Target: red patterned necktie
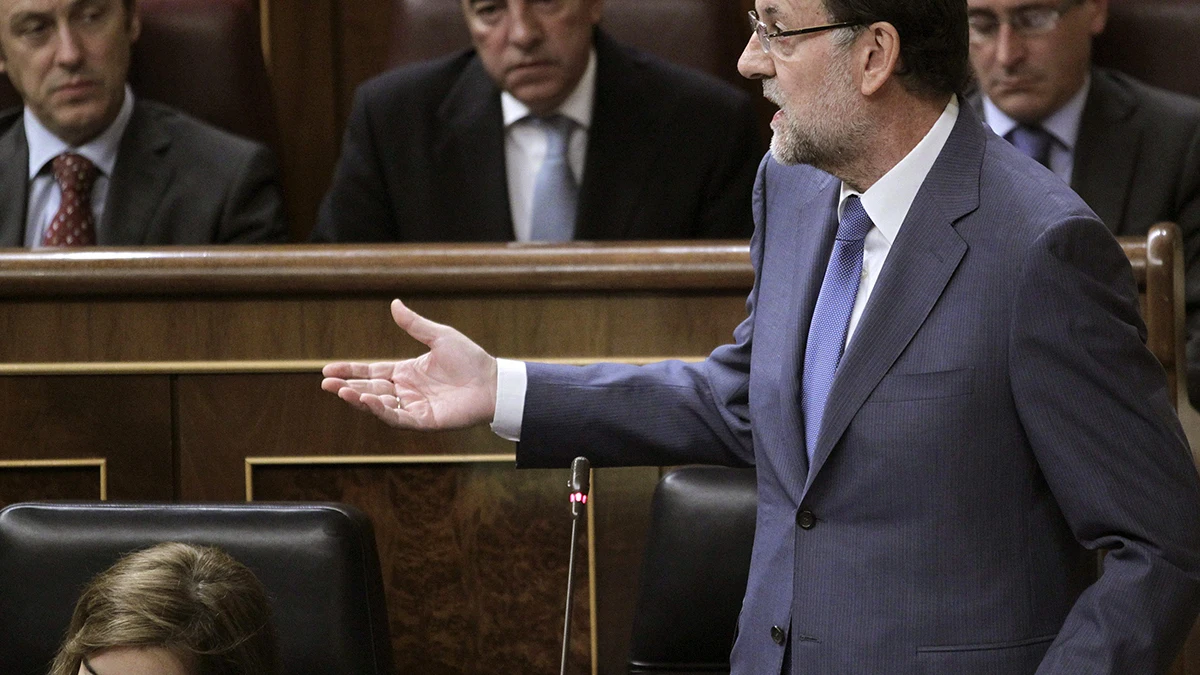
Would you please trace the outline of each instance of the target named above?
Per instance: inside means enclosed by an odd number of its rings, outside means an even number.
[[[95,221],[91,206],[91,191],[99,172],[96,166],[88,159],[75,153],[62,153],[52,160],[53,173],[61,191],[61,200],[59,208],[43,234],[42,245],[48,247],[95,245]]]

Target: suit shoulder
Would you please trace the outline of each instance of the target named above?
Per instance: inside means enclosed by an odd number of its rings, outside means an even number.
[[[984,157],[980,177],[980,214],[989,222],[1003,226],[1006,237],[1031,241],[1041,236],[1047,229],[1067,221],[1093,221],[1096,228],[1107,231],[1092,209],[1058,176],[1017,150],[1009,143],[989,131],[986,134]]]
[[[660,90],[672,92],[697,105],[718,105],[723,107],[736,108],[750,105],[750,96],[746,92],[715,76],[697,69],[668,61],[657,56],[608,39],[598,39],[598,52],[601,57],[611,59],[618,68],[639,69],[647,79],[660,84]]]
[[[457,79],[475,58],[475,50],[465,50],[444,57],[398,67],[372,77],[359,86],[355,93],[356,107],[363,105],[373,108],[389,109],[401,106],[408,107],[421,106],[430,101],[441,100],[449,93]]]
[[[259,142],[243,137],[200,120],[180,110],[158,102],[140,99],[136,105],[141,109],[143,123],[157,126],[170,136],[172,142],[188,148],[193,153],[199,156],[210,156],[228,161],[230,155],[245,156],[266,151],[266,147]]]
[[[1106,69],[1096,68],[1094,74],[1098,94],[1112,98],[1123,98],[1129,101],[1136,109],[1135,115],[1139,116],[1149,125],[1154,126],[1164,123],[1173,124],[1200,125],[1200,99],[1157,87],[1120,72]]]

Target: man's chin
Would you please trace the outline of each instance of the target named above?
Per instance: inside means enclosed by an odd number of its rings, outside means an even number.
[[[568,92],[563,92],[564,88],[560,81],[539,80],[514,83],[508,87],[507,91],[537,114],[547,113],[553,110],[564,101]]]
[[[43,120],[43,124],[57,136],[63,140],[74,145],[78,145],[90,141],[106,129],[112,122],[103,110],[87,109],[74,109],[65,111],[57,111],[51,120]]]

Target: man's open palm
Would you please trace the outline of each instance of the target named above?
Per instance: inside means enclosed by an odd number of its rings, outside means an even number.
[[[495,359],[472,341],[454,328],[433,322],[415,313],[398,300],[394,300],[390,308],[395,322],[411,336],[429,347],[428,352],[416,358],[395,362],[359,363],[336,362],[323,367],[322,389],[334,393],[355,407],[369,411],[391,426],[408,429],[425,430],[455,429],[491,421],[494,415],[497,372]]]

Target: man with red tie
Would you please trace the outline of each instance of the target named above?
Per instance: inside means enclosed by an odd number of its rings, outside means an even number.
[[[203,244],[286,240],[275,164],[265,147],[202,123],[166,106],[135,98],[126,81],[132,45],[141,27],[135,0],[0,0],[0,71],[5,71],[25,103],[23,109],[0,112],[0,246],[37,248],[62,246]]]

